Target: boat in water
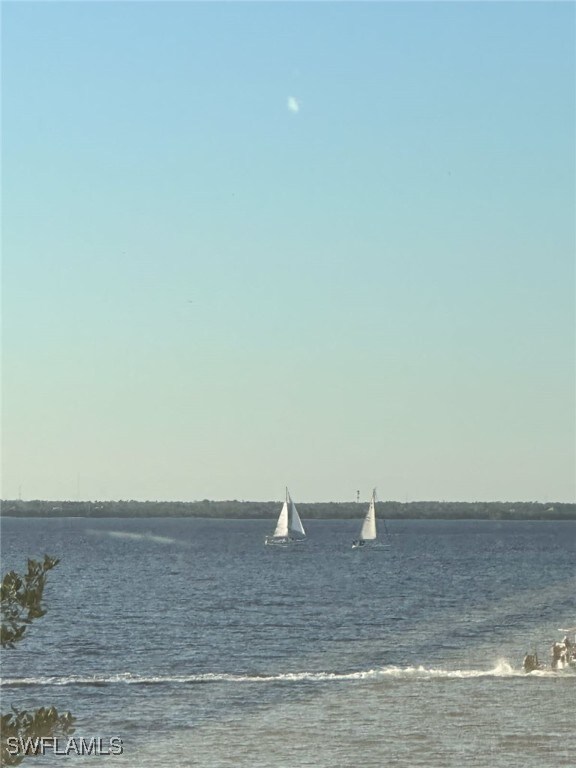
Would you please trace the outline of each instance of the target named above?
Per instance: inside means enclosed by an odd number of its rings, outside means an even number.
[[[554,642],[551,648],[550,668],[553,670],[561,670],[571,668],[576,670],[576,627],[570,628],[559,628],[558,631],[564,633],[564,637],[562,641]],[[539,670],[545,669],[546,665],[539,660],[537,650],[525,655],[523,662],[523,669],[527,673]]]
[[[532,653],[526,653],[523,662],[523,668],[524,672],[529,673],[538,670],[543,670],[545,665],[540,662],[537,651],[533,651]]]
[[[555,670],[570,668],[576,668],[576,627],[565,629],[559,628],[559,632],[565,633],[563,640],[560,642],[556,642],[552,645],[551,652],[551,668]]]
[[[273,534],[265,536],[265,545],[273,545],[288,546],[289,544],[302,542],[306,540],[306,534],[301,520],[296,507],[290,496],[288,489],[286,487],[286,497],[284,502]]]
[[[374,489],[372,495],[369,506],[362,523],[359,538],[353,541],[352,546],[353,549],[361,548],[366,546],[370,548],[380,548],[378,549],[388,548],[388,543],[378,539],[376,523],[376,489]],[[383,523],[384,528],[385,530],[385,523]]]

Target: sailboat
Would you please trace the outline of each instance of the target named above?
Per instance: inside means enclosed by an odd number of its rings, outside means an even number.
[[[385,548],[387,545],[377,540],[376,517],[376,489],[374,489],[368,509],[363,520],[359,538],[352,542],[352,548],[359,548],[368,545],[372,548]]]
[[[279,515],[274,534],[265,536],[265,545],[286,545],[306,540],[306,534],[301,520],[295,505],[290,496],[288,489],[286,487],[286,497]]]

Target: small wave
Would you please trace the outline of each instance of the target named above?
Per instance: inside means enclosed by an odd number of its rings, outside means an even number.
[[[289,682],[361,679],[381,674],[381,670],[370,670],[361,672],[346,673],[316,672],[296,672],[292,673],[240,675],[227,673],[209,673],[190,675],[144,676],[125,673],[109,676],[87,676],[37,677],[6,679],[0,683],[0,687],[41,686],[96,686],[122,684],[145,685],[218,683],[226,682],[233,683]]]
[[[499,661],[494,668],[487,670],[455,669],[451,670],[431,667],[417,666],[404,668],[394,667],[383,670],[382,673],[400,677],[405,676],[416,677],[430,679],[454,678],[459,679],[489,677],[508,677],[516,675],[524,674],[521,670],[515,670],[507,661]]]
[[[33,677],[4,679],[0,686],[5,688],[29,686],[104,686],[124,684],[135,685],[158,685],[228,683],[285,683],[376,680],[389,678],[423,680],[446,679],[465,679],[493,677],[497,678],[542,676],[547,677],[562,674],[551,670],[539,670],[527,675],[520,669],[514,669],[507,661],[503,660],[498,662],[494,668],[488,670],[466,669],[448,669],[420,666],[412,666],[406,667],[392,666],[352,672],[311,672],[307,671],[272,674],[251,674],[211,673],[184,675],[164,675],[150,676],[122,673],[114,675]]]

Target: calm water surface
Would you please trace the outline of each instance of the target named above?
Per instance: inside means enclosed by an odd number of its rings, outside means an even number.
[[[3,708],[51,705],[73,712],[78,719],[76,737],[121,737],[125,754],[107,758],[36,758],[35,766],[62,765],[62,760],[104,760],[122,767],[165,766],[213,768],[370,768],[397,767],[556,768],[575,765],[576,674],[546,671],[525,676],[520,669],[524,653],[535,646],[546,659],[551,642],[560,638],[558,627],[576,625],[576,525],[571,522],[391,521],[391,548],[383,551],[352,550],[349,543],[357,535],[358,521],[305,521],[310,541],[290,550],[262,546],[264,535],[271,532],[275,521],[180,519],[2,519],[2,570],[25,568],[26,558],[48,553],[62,558],[45,591],[49,613],[32,627],[20,648],[3,653]]]

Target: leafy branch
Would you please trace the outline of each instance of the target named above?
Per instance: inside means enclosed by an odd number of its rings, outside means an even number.
[[[1,617],[0,644],[2,648],[14,648],[16,644],[22,640],[29,625],[35,620],[45,615],[46,611],[42,603],[47,574],[60,561],[45,554],[43,561],[28,559],[26,573],[22,575],[14,571],[9,572],[3,577],[0,587],[0,613]],[[68,712],[60,715],[54,707],[42,707],[34,711],[20,710],[13,706],[10,713],[0,715],[0,767],[19,765],[25,757],[39,754],[34,746],[34,740],[72,734],[74,730],[75,718]]]

